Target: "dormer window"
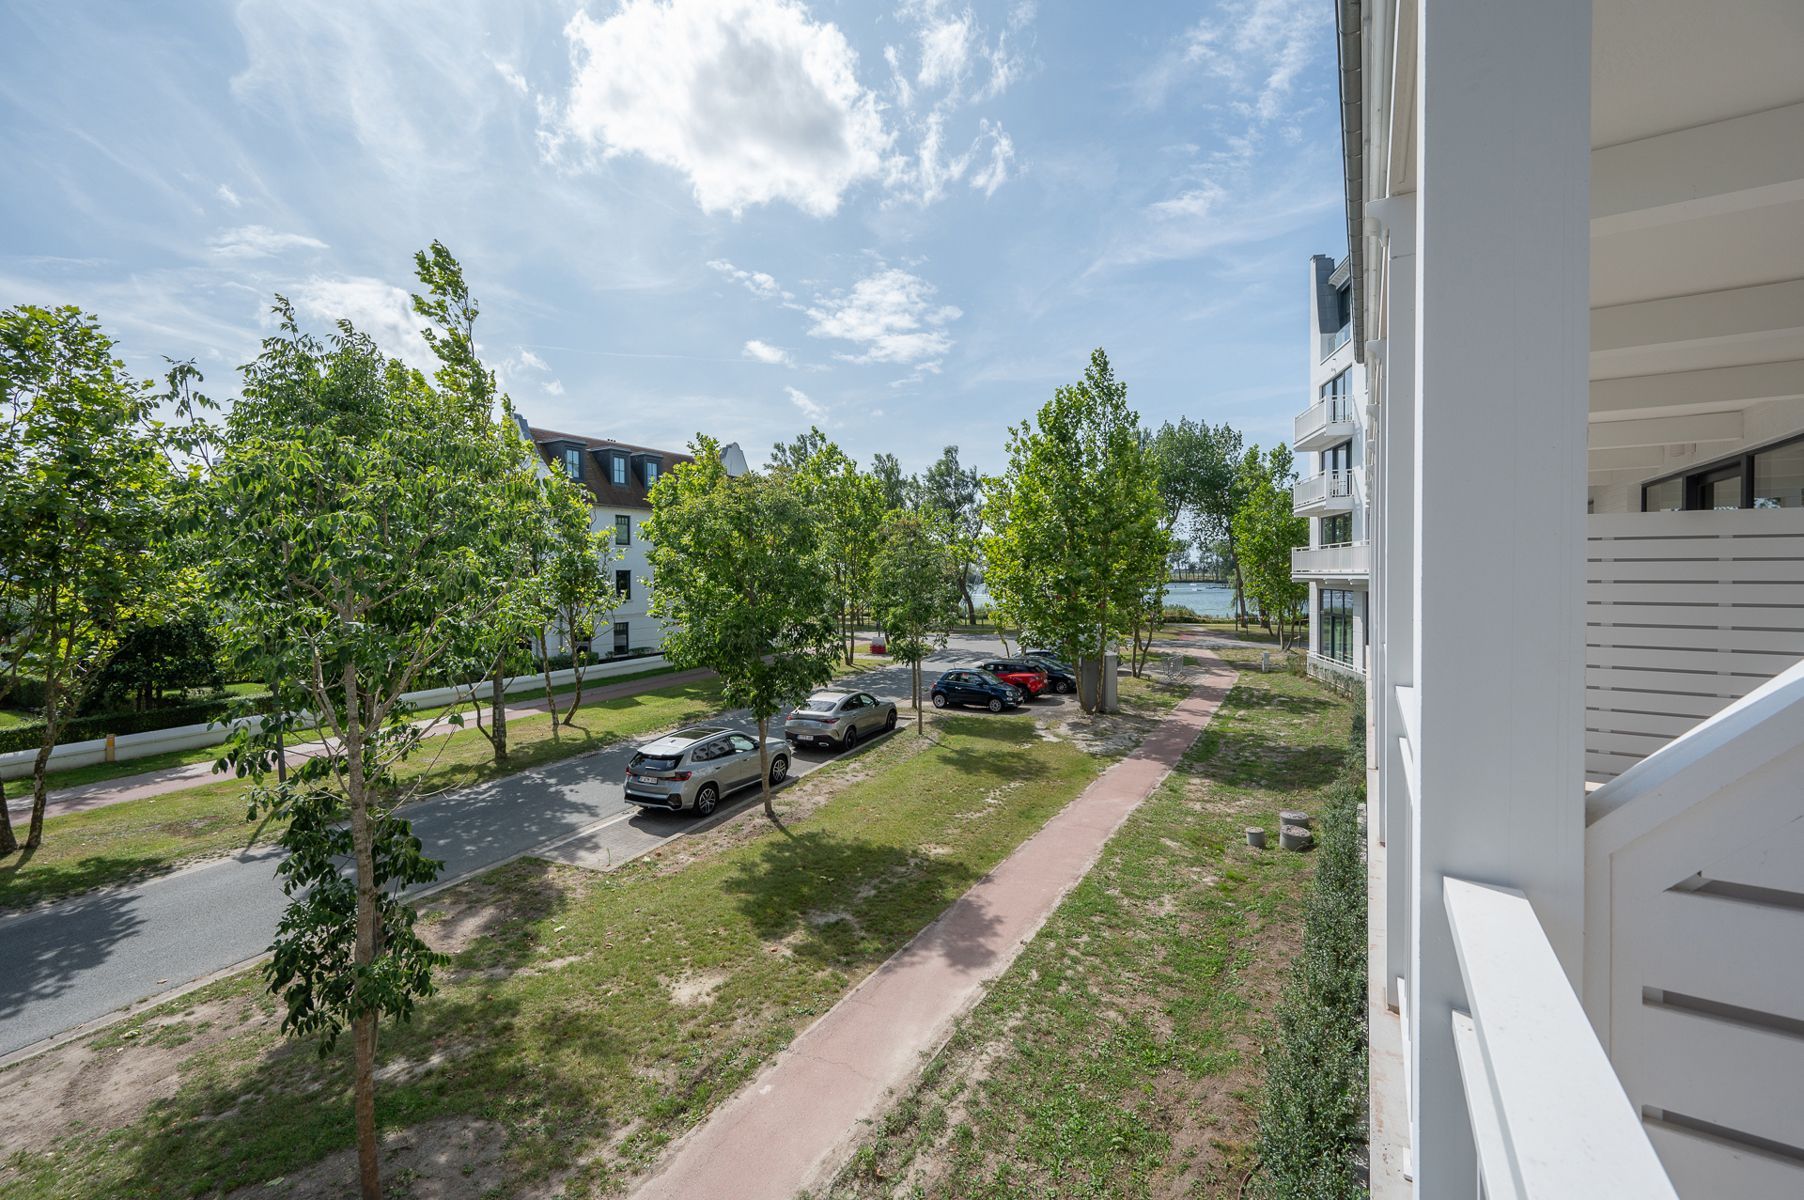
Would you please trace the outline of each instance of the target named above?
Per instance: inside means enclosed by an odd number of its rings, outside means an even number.
[[[646,487],[649,489],[657,482],[658,472],[658,463],[655,461],[647,461],[644,466]]]
[[[580,481],[582,474],[582,451],[577,448],[566,448],[563,452],[563,461],[565,472],[569,478]]]
[[[617,486],[624,486],[627,481],[627,461],[624,456],[616,454],[611,456],[611,482]]]

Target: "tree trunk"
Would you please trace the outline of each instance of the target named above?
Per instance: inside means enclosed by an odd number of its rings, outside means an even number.
[[[917,658],[911,665],[912,698],[916,717],[918,735],[924,732],[921,699],[921,661]]]
[[[559,723],[557,717],[557,709],[551,677],[552,672],[549,666],[549,629],[541,629],[539,633],[541,665],[547,708],[552,717],[551,726],[554,740],[559,738]]]
[[[18,850],[19,847],[7,807],[4,779],[0,779],[0,856],[9,855]]]
[[[362,753],[364,736],[354,667],[346,665],[343,674],[346,703],[343,749],[347,757],[347,790],[356,874],[356,917],[354,961],[361,972],[374,966],[378,948],[377,897],[374,879],[373,834]],[[354,1114],[358,1145],[360,1190],[363,1200],[381,1200],[375,1105],[375,1071],[377,1016],[374,1010],[352,1014],[354,1041]]]
[[[60,733],[59,707],[57,690],[47,686],[43,713],[45,722],[43,737],[33,763],[32,783],[33,797],[25,848],[34,851],[41,843],[47,800],[46,774],[49,760]]]
[[[1231,530],[1227,535],[1227,542],[1234,569],[1235,598],[1238,611],[1237,623],[1244,628],[1247,622],[1244,579]]]
[[[775,814],[770,783],[770,761],[767,741],[768,717],[760,716],[757,721],[757,732],[759,747],[761,777],[760,784],[765,815],[774,822],[777,818]]]
[[[968,623],[973,626],[977,623],[975,611],[974,599],[970,588],[967,579],[961,577],[960,585],[968,616]],[[968,568],[966,574],[968,575]]]
[[[491,687],[491,724],[494,760],[497,766],[507,768],[509,759],[507,740],[505,697],[505,654],[497,658],[493,671]]]

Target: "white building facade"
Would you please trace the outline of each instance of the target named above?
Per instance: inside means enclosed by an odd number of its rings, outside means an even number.
[[[1364,374],[1351,339],[1351,262],[1317,254],[1309,265],[1310,323],[1308,340],[1309,406],[1295,418],[1292,442],[1300,477],[1293,490],[1293,512],[1309,519],[1309,543],[1292,551],[1292,580],[1309,582],[1309,640],[1307,662],[1309,673],[1342,688],[1363,687],[1367,675],[1369,563]]]
[[[1380,1197],[1804,1197],[1804,578],[1804,299],[1804,5],[1792,0],[1336,0],[1351,284],[1350,345],[1364,369],[1370,637],[1368,704],[1373,1196]]]

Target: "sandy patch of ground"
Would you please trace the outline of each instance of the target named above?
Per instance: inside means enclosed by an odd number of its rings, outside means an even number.
[[[703,972],[689,972],[666,984],[670,991],[673,1003],[685,1007],[701,1007],[711,1002],[714,994],[729,978],[727,972],[716,970]]]

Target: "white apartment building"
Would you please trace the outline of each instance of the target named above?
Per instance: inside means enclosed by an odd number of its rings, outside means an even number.
[[[1317,254],[1310,261],[1309,407],[1295,418],[1292,445],[1301,477],[1293,487],[1293,512],[1309,519],[1309,544],[1292,552],[1292,579],[1309,583],[1309,639],[1307,666],[1310,674],[1340,687],[1363,687],[1367,675],[1369,547],[1367,528],[1365,401],[1364,375],[1351,340],[1351,262]]]
[[[1804,180],[1804,3],[1794,0],[1336,0],[1351,283],[1351,345],[1365,372],[1370,600],[1368,835],[1371,932],[1371,1184],[1374,1197],[1804,1197],[1804,452]]]

